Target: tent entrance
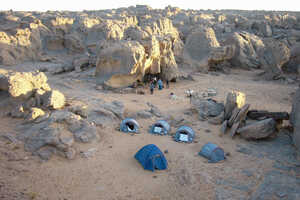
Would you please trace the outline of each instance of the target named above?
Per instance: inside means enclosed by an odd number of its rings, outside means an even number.
[[[189,141],[188,137],[189,139],[188,134],[186,131],[180,131],[179,134],[179,140],[184,142],[188,142]]]
[[[128,131],[134,131],[135,129],[135,127],[133,123],[131,123],[127,122],[126,125],[128,129]]]
[[[159,166],[159,165],[161,162],[161,156],[159,154],[155,154],[157,155],[154,155],[152,159],[153,167],[155,169],[160,169]]]
[[[160,124],[155,124],[153,131],[154,133],[158,133],[159,134],[163,131],[164,127]]]

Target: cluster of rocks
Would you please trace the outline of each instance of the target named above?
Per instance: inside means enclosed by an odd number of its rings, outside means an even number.
[[[111,126],[114,122],[118,122],[124,118],[124,106],[122,102],[116,101],[108,103],[101,100],[84,102],[74,100],[66,102],[66,98],[60,91],[51,89],[47,81],[46,75],[42,72],[18,72],[1,70],[0,77],[0,91],[7,93],[10,110],[7,114],[12,117],[25,119],[25,122],[19,127],[22,134],[18,135],[17,139],[23,141],[25,146],[25,150],[29,151],[45,160],[50,159],[52,155],[56,154],[61,155],[69,159],[74,159],[78,152],[75,142],[84,143],[90,143],[100,138],[97,130],[97,126],[102,127]]]
[[[0,75],[0,90],[4,91],[8,93],[11,101],[14,105],[14,110],[10,112],[10,115],[14,117],[25,117],[29,120],[34,120],[39,117],[46,114],[41,108],[46,109],[50,109],[54,110],[64,108],[66,101],[65,96],[59,91],[51,88],[47,82],[47,76],[42,72],[20,72],[1,70]]]
[[[249,111],[250,104],[246,104],[246,97],[244,93],[237,91],[232,91],[227,94],[225,106],[223,103],[219,103],[214,100],[210,98],[203,98],[198,95],[193,95],[191,100],[192,108],[198,112],[200,120],[208,120],[209,123],[218,125],[217,124],[221,125],[221,136],[229,132],[232,138],[238,133],[242,138],[249,139],[263,139],[268,137],[275,133],[284,119],[288,121],[289,117],[288,113],[280,112],[274,113],[276,112],[258,111]]]
[[[75,12],[62,11],[32,12],[22,12],[4,11],[0,12],[0,65],[14,65],[29,60],[51,62],[52,66],[46,69],[54,73],[60,73],[75,70],[80,71],[89,66],[96,66],[95,74],[100,82],[112,87],[124,87],[137,80],[141,80],[145,74],[155,74],[159,73],[166,79],[172,79],[178,77],[178,67],[189,67],[200,71],[217,70],[222,70],[226,67],[237,67],[245,69],[252,69],[261,68],[265,70],[267,78],[272,79],[280,78],[283,71],[299,73],[299,60],[300,16],[297,12],[237,11],[224,11],[184,10],[174,7],[167,7],[163,9],[153,9],[148,6],[140,6],[107,10]]]

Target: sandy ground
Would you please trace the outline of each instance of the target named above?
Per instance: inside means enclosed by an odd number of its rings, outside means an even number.
[[[220,178],[231,178],[245,182],[250,182],[258,185],[262,180],[260,174],[272,167],[273,161],[266,158],[257,158],[236,152],[236,145],[248,143],[237,136],[234,140],[227,135],[220,138],[219,133],[220,126],[212,125],[206,122],[199,121],[196,116],[182,114],[190,108],[189,99],[185,98],[184,91],[190,88],[199,92],[204,91],[208,88],[215,88],[217,92],[216,100],[225,101],[226,93],[232,90],[238,90],[246,93],[247,103],[251,103],[251,109],[262,109],[272,111],[291,111],[291,94],[295,91],[296,85],[276,82],[254,81],[256,72],[246,71],[232,71],[231,75],[194,74],[195,81],[183,81],[171,84],[169,89],[154,92],[154,95],[150,95],[148,89],[145,89],[146,95],[130,94],[119,94],[95,90],[94,79],[85,79],[89,75],[83,76],[75,73],[49,76],[50,84],[53,88],[59,88],[68,98],[81,99],[101,99],[107,101],[118,100],[124,102],[128,115],[147,108],[146,102],[150,102],[155,105],[165,114],[175,118],[183,117],[188,125],[192,126],[196,133],[195,143],[189,144],[177,143],[172,140],[171,136],[155,136],[148,133],[148,128],[157,118],[138,120],[141,125],[141,133],[132,136],[115,130],[116,126],[99,129],[100,140],[88,145],[76,145],[78,149],[84,151],[91,148],[98,149],[91,158],[84,158],[78,155],[75,160],[69,160],[56,156],[47,162],[43,162],[38,158],[24,151],[22,143],[12,144],[0,137],[0,199],[38,199],[61,200],[94,200],[98,199],[109,200],[127,200],[135,199],[139,200],[180,199],[198,200],[215,199],[216,181]],[[163,151],[168,150],[166,157],[169,163],[168,170],[151,172],[143,169],[133,156],[143,146],[151,143],[155,144]],[[214,142],[231,154],[225,162],[210,165],[207,160],[197,155],[203,145],[208,142]],[[1,111],[0,128],[0,135],[7,133],[15,135],[23,133],[17,128],[23,120],[10,119],[4,115],[4,107]],[[253,191],[236,191],[238,199],[248,199]],[[242,169],[257,169],[254,175],[250,177],[243,174]],[[172,91],[178,96],[178,100],[173,100],[168,97]],[[176,131],[173,127],[172,132]]]

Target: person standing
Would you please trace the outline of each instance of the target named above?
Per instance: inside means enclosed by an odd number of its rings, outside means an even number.
[[[169,88],[169,80],[167,78],[166,83],[166,88]]]
[[[155,76],[152,80],[154,87],[155,88],[156,88],[157,82],[157,78]]]
[[[161,90],[163,89],[163,83],[161,79],[159,79],[157,83],[158,83],[158,89]]]
[[[154,91],[154,86],[155,88],[153,81],[151,81],[150,84],[150,91],[151,95],[152,95]]]

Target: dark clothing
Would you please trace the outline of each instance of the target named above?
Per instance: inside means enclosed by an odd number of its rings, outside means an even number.
[[[150,92],[152,95],[155,87],[153,82],[151,82],[150,85]]]
[[[166,88],[169,88],[169,80],[166,80]]]

